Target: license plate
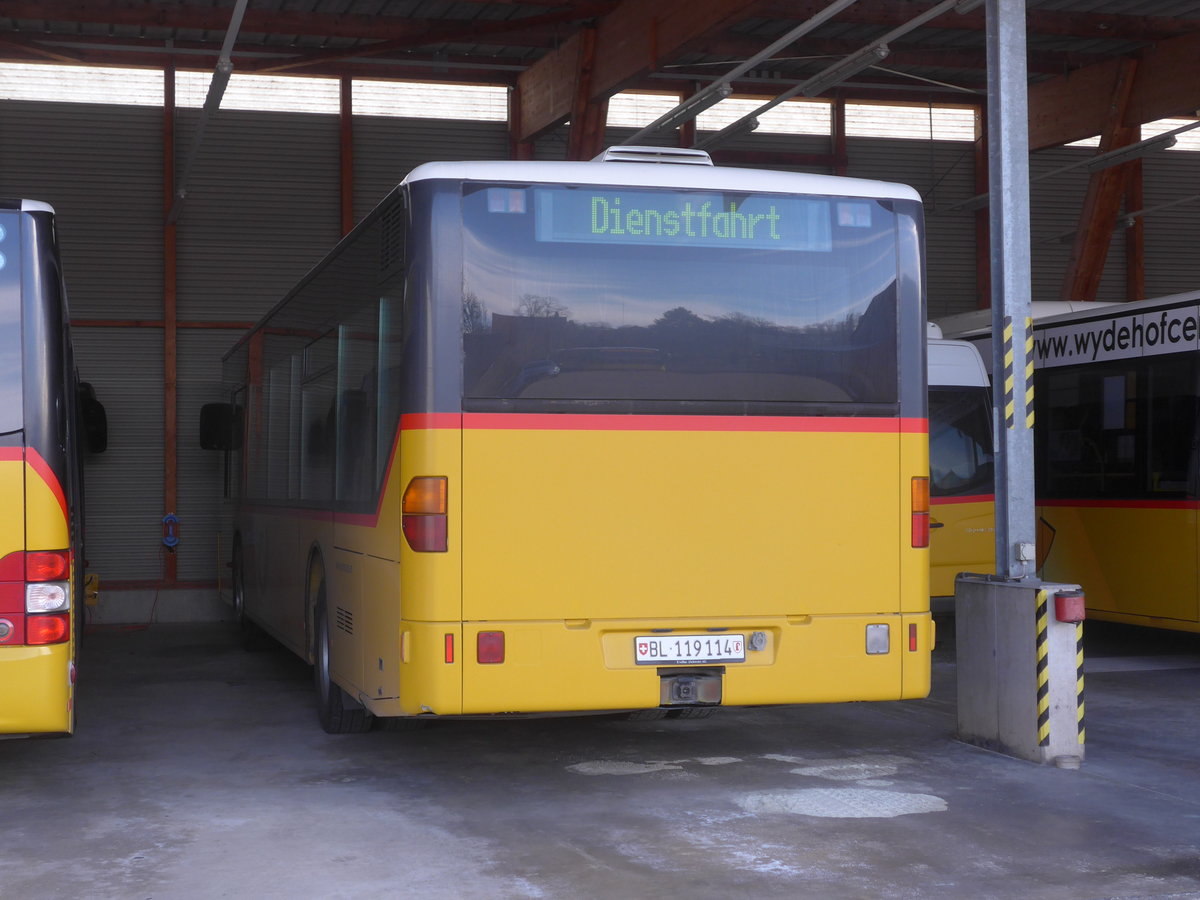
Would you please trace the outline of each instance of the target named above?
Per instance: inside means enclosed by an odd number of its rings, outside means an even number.
[[[635,637],[635,662],[640,665],[689,664],[704,664],[724,662],[745,662],[745,639],[743,634],[720,633],[716,634],[665,634]]]

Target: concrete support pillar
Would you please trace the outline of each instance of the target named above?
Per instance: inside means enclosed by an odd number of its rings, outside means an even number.
[[[961,575],[956,584],[956,634],[958,690],[958,737],[964,741],[1022,759],[1069,768],[1078,767],[1084,756],[1084,732],[1082,624],[1062,608],[1076,605],[1082,613],[1082,602],[1071,603],[1075,585],[1003,581],[987,576]]]

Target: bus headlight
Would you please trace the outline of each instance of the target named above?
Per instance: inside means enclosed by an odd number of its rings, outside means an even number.
[[[25,609],[27,613],[39,613],[64,611],[70,609],[70,595],[68,582],[43,582],[27,584],[26,589]]]

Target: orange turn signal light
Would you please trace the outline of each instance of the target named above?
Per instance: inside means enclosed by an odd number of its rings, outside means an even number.
[[[444,515],[447,511],[447,478],[443,476],[421,476],[412,478],[403,495],[402,507],[404,515]]]
[[[913,548],[924,548],[929,546],[930,522],[930,503],[929,478],[924,476],[912,477],[911,490],[912,534],[911,541]]]

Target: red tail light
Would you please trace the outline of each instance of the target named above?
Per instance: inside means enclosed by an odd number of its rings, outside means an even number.
[[[446,552],[448,547],[447,496],[447,479],[443,476],[423,476],[413,478],[405,490],[402,501],[402,529],[409,546],[416,552]]]
[[[26,620],[26,645],[41,645],[61,643],[70,639],[70,612],[60,614],[38,615],[28,616]]]
[[[417,516],[404,515],[402,521],[403,533],[411,548],[418,552],[446,552],[448,547],[447,536],[447,521],[445,515]]]
[[[925,548],[929,546],[930,526],[929,477],[912,477],[911,494],[912,503],[911,508],[912,514],[911,543],[914,548]]]
[[[25,580],[33,582],[64,581],[69,579],[70,565],[69,551],[62,551],[35,551],[27,552],[25,556]]]

